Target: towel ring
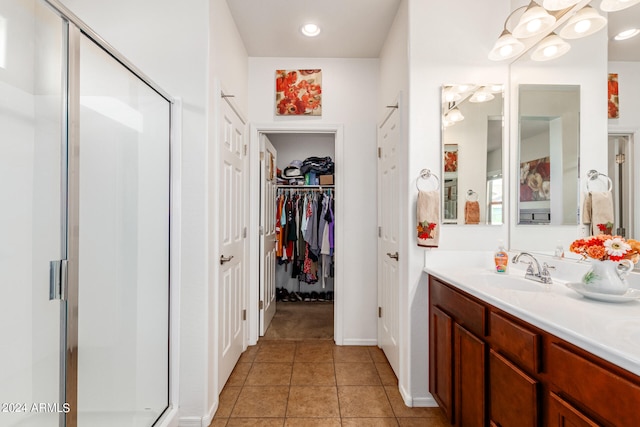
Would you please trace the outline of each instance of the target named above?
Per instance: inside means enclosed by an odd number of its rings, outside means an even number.
[[[436,181],[436,186],[435,190],[439,190],[440,188],[440,180],[437,175],[436,175],[429,170],[431,169],[422,169],[419,176],[416,180],[416,187],[418,191],[420,191],[419,184],[419,179],[428,180],[433,177]]]
[[[478,193],[470,189],[468,191],[467,190],[466,201],[470,201],[474,202],[479,200],[479,198]]]
[[[613,184],[611,178],[606,175],[599,172],[595,170],[589,170],[587,173],[588,182],[587,180],[586,186],[588,191],[592,191],[590,187],[589,188],[589,183],[596,180],[601,176],[605,178],[606,178],[608,187],[606,191],[611,191],[613,187]]]

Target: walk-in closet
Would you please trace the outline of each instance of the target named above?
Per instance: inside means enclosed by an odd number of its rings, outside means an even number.
[[[274,257],[261,257],[262,263],[270,263],[260,268],[264,275],[273,269],[275,301],[275,311],[271,320],[266,315],[263,320],[264,339],[334,339],[335,266],[334,254],[338,246],[334,240],[336,190],[334,183],[335,135],[331,133],[273,133],[266,135],[266,145],[264,163],[266,170],[263,176],[265,180],[271,182],[271,186],[262,186],[263,223],[267,229],[273,228],[273,238],[262,239],[274,243]]]

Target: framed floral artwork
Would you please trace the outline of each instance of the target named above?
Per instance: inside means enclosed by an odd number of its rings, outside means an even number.
[[[608,76],[608,119],[615,119],[619,118],[619,111],[618,88],[618,74],[609,73]]]
[[[547,157],[520,163],[520,201],[523,202],[550,200],[550,157]]]
[[[322,73],[320,69],[306,69],[302,70],[276,70],[276,115],[298,115],[321,116],[322,112]]]
[[[443,161],[444,165],[444,173],[454,172],[458,172],[458,148],[457,144],[445,144],[444,151],[444,157]]]

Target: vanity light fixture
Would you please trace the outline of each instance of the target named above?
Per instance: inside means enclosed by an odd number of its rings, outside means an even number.
[[[576,39],[593,34],[606,26],[607,20],[592,7],[588,5],[574,7],[581,2],[574,0],[543,0],[544,8],[535,1],[531,1],[528,6],[523,6],[514,10],[506,19],[503,32],[489,54],[489,59],[497,61],[515,57],[526,49],[534,49],[531,58],[537,61],[547,61],[561,56],[570,50],[570,45],[563,39]],[[516,11],[526,8],[512,32],[508,30],[507,24]],[[603,0],[603,11],[605,3],[611,3],[622,2],[630,5],[640,3],[640,0]],[[560,30],[559,35],[554,32],[560,19],[566,20],[566,25]],[[517,53],[513,46],[518,46]]]
[[[443,96],[443,101],[444,101],[448,103],[459,101],[462,97],[460,93],[456,91],[451,88],[449,88],[444,91]]]
[[[454,125],[455,123],[447,117],[447,115],[445,115],[444,117],[443,115],[442,123],[444,128],[447,128]]]
[[[607,12],[613,12],[623,10],[639,3],[640,3],[640,0],[603,0],[600,6],[600,10]]]
[[[560,32],[560,37],[567,39],[575,39],[587,36],[595,33],[606,26],[607,22],[607,19],[597,13],[598,12],[590,6],[585,6],[585,7],[572,16]]]
[[[498,61],[515,57],[524,51],[525,45],[521,41],[516,38],[505,28],[492,49],[489,54],[489,59],[491,60]]]
[[[320,27],[317,25],[312,23],[308,23],[303,25],[300,29],[303,35],[307,36],[308,37],[314,37],[320,34]]]
[[[449,111],[446,115],[445,118],[454,123],[464,120],[464,117],[457,107],[455,107]]]
[[[526,38],[541,34],[549,30],[556,22],[556,18],[548,13],[547,10],[534,1],[531,1],[514,29],[512,33],[515,38]]]
[[[531,59],[535,61],[545,61],[557,58],[563,55],[569,51],[571,47],[570,44],[554,33],[552,33],[544,38],[536,47],[531,55]]]
[[[476,103],[488,102],[489,101],[494,99],[495,97],[491,92],[491,91],[484,87],[481,88],[481,89],[477,91],[469,98],[469,102]]]
[[[636,35],[640,34],[640,29],[636,28],[632,28],[634,29],[629,29],[621,32],[614,36],[614,40],[619,41],[626,40],[636,36]]]

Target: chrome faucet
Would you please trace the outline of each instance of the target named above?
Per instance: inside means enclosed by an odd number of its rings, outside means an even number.
[[[522,261],[528,264],[527,270],[524,278],[536,281],[546,284],[551,284],[552,280],[548,269],[554,269],[555,267],[551,266],[546,263],[541,267],[537,259],[531,254],[527,252],[521,252],[513,257],[512,262],[517,265],[521,257],[525,256],[531,259],[531,262]]]

